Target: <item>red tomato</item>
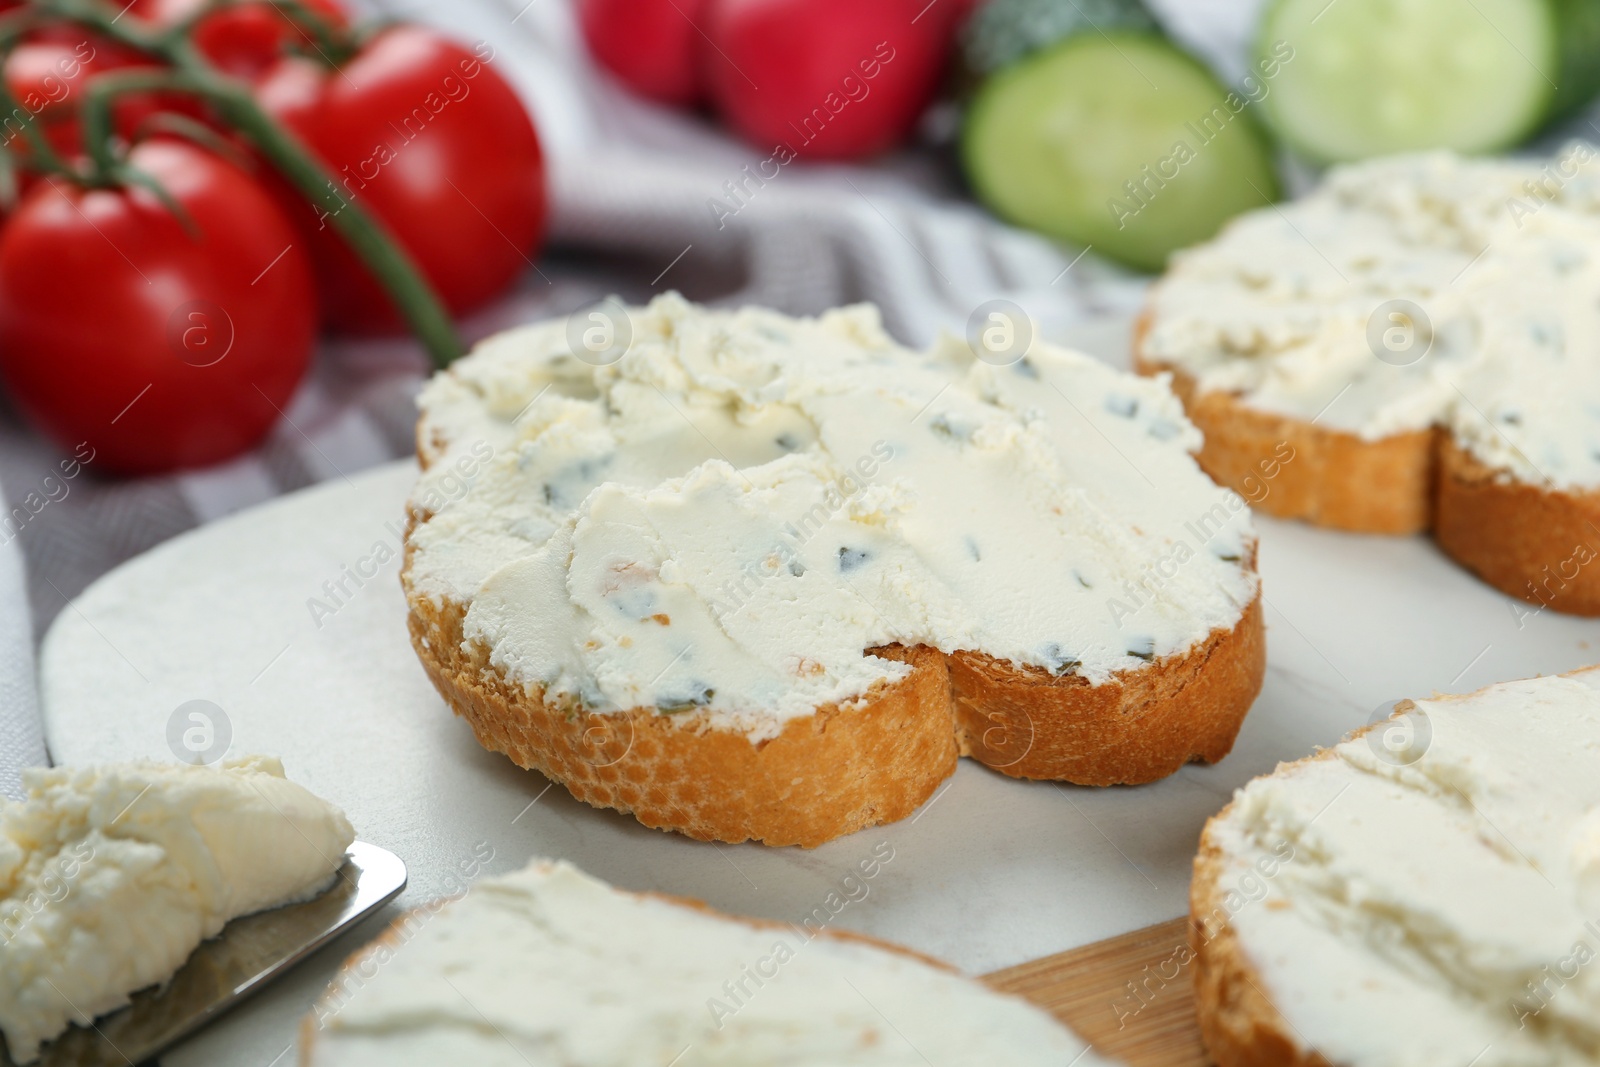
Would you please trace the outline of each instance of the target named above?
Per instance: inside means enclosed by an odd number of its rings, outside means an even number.
[[[589,47],[596,59],[638,94],[669,104],[690,106],[702,96],[698,73],[704,16],[710,0],[579,0],[578,17]]]
[[[132,149],[131,163],[160,181],[197,227],[193,235],[149,190],[85,190],[54,179],[41,183],[24,199],[0,236],[0,371],[14,401],[47,435],[69,450],[87,441],[107,470],[143,474],[213,463],[250,448],[274,425],[307,367],[315,339],[316,315],[312,271],[302,238],[273,197],[244,170],[187,142],[154,139]]]
[[[708,46],[702,54],[712,98],[729,124],[761,148],[787,145],[803,159],[857,159],[891,148],[907,135],[929,103],[938,84],[959,13],[954,3],[902,0],[717,0],[707,13]]]
[[[238,4],[224,8],[202,20],[195,29],[194,42],[200,51],[223,71],[248,80],[259,79],[293,44],[314,51],[313,41],[279,5],[270,2]],[[171,24],[188,17],[205,5],[209,0],[138,0],[133,9],[144,19],[160,25]],[[335,28],[346,28],[350,17],[339,0],[301,0],[312,14],[321,17]]]
[[[23,111],[34,118],[55,148],[62,152],[77,152],[81,144],[77,123],[71,120],[72,109],[68,102],[81,88],[89,69],[86,59],[93,61],[94,49],[84,40],[82,52],[64,42],[24,42],[15,47],[4,62],[4,77],[7,88]],[[20,131],[9,134],[6,144],[26,154],[26,143]]]
[[[113,69],[155,65],[134,51],[82,32],[63,32],[70,27],[56,27],[48,37],[20,42],[4,60],[4,83],[22,109],[40,123],[52,145],[61,153],[76,155],[82,152],[82,134],[75,115],[86,85],[93,76]],[[116,105],[116,122],[119,132],[129,134],[161,105],[155,94],[131,94]],[[24,152],[22,134],[13,131],[6,142]],[[7,123],[8,132],[16,130],[16,123]]]
[[[476,54],[426,28],[402,25],[381,33],[339,71],[297,56],[284,60],[258,86],[258,100],[314,150],[336,175],[340,193],[376,216],[407,251],[452,313],[463,314],[499,296],[528,265],[542,237],[546,212],[542,155],[533,124],[515,93],[492,67],[493,51],[483,44]],[[326,321],[336,329],[364,333],[395,330],[402,321],[391,302],[324,219],[308,220]]]

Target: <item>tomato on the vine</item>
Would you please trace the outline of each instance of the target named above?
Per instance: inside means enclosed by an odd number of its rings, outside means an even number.
[[[118,69],[155,65],[135,51],[70,27],[58,27],[54,32],[21,42],[3,60],[4,83],[21,110],[36,120],[52,146],[60,153],[74,156],[82,152],[82,135],[76,116],[86,85],[95,75]],[[131,94],[117,102],[115,122],[120,133],[129,135],[152,114],[171,103],[154,93]],[[27,149],[16,122],[6,123],[6,145],[26,156]]]
[[[542,153],[532,121],[512,87],[492,68],[493,52],[485,44],[471,51],[428,29],[404,24],[378,34],[338,71],[306,57],[288,57],[273,68],[256,88],[262,107],[294,131],[333,171],[339,193],[374,215],[405,250],[453,314],[467,313],[500,295],[529,264],[543,234],[546,210]],[[306,215],[327,321],[337,329],[366,333],[396,329],[402,322],[392,302],[336,234],[327,218]]]
[[[88,441],[105,468],[122,473],[150,473],[223,461],[257,443],[278,419],[307,368],[315,340],[316,310],[311,267],[298,232],[273,195],[246,170],[190,143],[164,139],[140,143],[129,152],[129,163],[159,182],[185,215],[180,218],[152,192],[141,187],[84,189],[56,177],[40,183],[24,198],[0,235],[0,372],[17,406],[57,442],[70,449]]]
[[[199,20],[192,37],[198,50],[222,71],[251,81],[260,77],[291,47],[316,52],[316,44],[281,5],[267,1],[227,5]],[[209,0],[136,0],[133,10],[144,19],[158,25],[170,25],[195,15]],[[336,0],[300,0],[306,10],[336,31],[348,28],[350,17],[343,4]]]

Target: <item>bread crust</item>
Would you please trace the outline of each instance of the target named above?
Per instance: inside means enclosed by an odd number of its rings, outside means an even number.
[[[412,595],[409,628],[413,645],[430,679],[454,711],[468,721],[481,745],[566,786],[578,800],[632,814],[648,827],[678,831],[696,839],[810,847],[869,826],[908,817],[955,770],[957,754],[947,674],[937,651],[922,648],[873,650],[880,656],[912,664],[912,675],[896,683],[881,685],[850,706],[828,705],[786,723],[778,737],[756,745],[741,731],[707,725],[702,719],[639,708],[616,714],[584,713],[509,682],[481,643],[463,641],[464,606],[448,603],[439,607]]]
[[[1194,378],[1180,369],[1145,357],[1142,344],[1152,322],[1148,308],[1135,326],[1134,367],[1141,374],[1172,373],[1174,389],[1205,439],[1197,461],[1219,483],[1246,495],[1255,509],[1272,515],[1355,532],[1409,534],[1430,530],[1445,553],[1499,591],[1563,613],[1600,616],[1600,566],[1590,565],[1600,560],[1600,492],[1552,490],[1519,479],[1476,460],[1443,426],[1369,441],[1351,434],[1251,408],[1237,396],[1222,392],[1199,393]],[[1293,460],[1281,462],[1269,483],[1259,465],[1273,460],[1284,442],[1293,449]],[[1248,491],[1252,483],[1268,490],[1259,496]]]
[[[452,710],[467,720],[480,744],[565,785],[580,801],[635,815],[645,825],[707,840],[815,847],[844,834],[911,815],[955,769],[957,754],[967,754],[1011,776],[1066,780],[1088,785],[1130,784],[1163,778],[1194,758],[1214,762],[1227,754],[1265,675],[1265,642],[1259,596],[1232,629],[1220,629],[1182,655],[1166,657],[1095,687],[1074,674],[1059,677],[971,652],[946,657],[933,648],[889,646],[873,653],[914,665],[910,677],[878,688],[848,706],[829,705],[787,723],[777,738],[754,744],[744,733],[644,707],[617,714],[582,713],[509,682],[481,643],[463,640],[464,606],[436,605],[408,588],[410,637],[425,671]],[[1010,742],[996,739],[995,729],[1009,732]]]
[[[1144,783],[1164,778],[1195,759],[1215,763],[1227,755],[1265,674],[1265,638],[1259,594],[1232,629],[1219,629],[1181,655],[1165,657],[1140,670],[1124,672],[1097,686],[1074,674],[1055,676],[1038,667],[1019,667],[980,653],[962,651],[947,657],[961,753],[1012,777],[1066,781],[1091,786]]]
[[[1222,885],[1228,858],[1214,837],[1214,828],[1229,818],[1236,803],[1232,801],[1206,822],[1194,864],[1190,890],[1189,944],[1195,958],[1194,989],[1202,1039],[1217,1067],[1334,1067],[1314,1049],[1302,1048],[1293,1028],[1263,990],[1257,969],[1240,943],[1224,903],[1227,894]],[[1336,757],[1334,746],[1294,761],[1279,764],[1271,775],[1282,774],[1299,766]],[[1357,739],[1384,724],[1384,720],[1351,731],[1339,743]],[[1402,716],[1416,708],[1413,700],[1398,701],[1390,718]]]
[[[1246,495],[1255,509],[1280,518],[1302,519],[1321,526],[1355,532],[1409,534],[1427,530],[1431,525],[1432,489],[1436,474],[1436,440],[1443,432],[1434,428],[1370,440],[1305,420],[1252,408],[1236,395],[1219,391],[1199,392],[1195,378],[1184,370],[1145,356],[1143,344],[1154,319],[1148,308],[1135,323],[1133,367],[1140,374],[1172,373],[1174,391],[1205,438],[1197,462],[1218,483]],[[1263,466],[1279,459],[1274,476],[1263,478]],[[1293,449],[1291,460],[1284,461],[1278,450],[1285,445]],[[1267,487],[1258,499],[1251,485]]]
[[[1443,550],[1490,585],[1510,595],[1563,612],[1591,616],[1600,615],[1600,493],[1548,490],[1510,477],[1483,464],[1448,437],[1441,441],[1436,507],[1435,536]]]
[[[1195,862],[1190,894],[1190,947],[1195,956],[1194,989],[1202,1039],[1216,1067],[1331,1067],[1316,1051],[1301,1048],[1290,1026],[1261,988],[1257,970],[1241,947],[1232,924],[1218,919],[1225,894],[1220,885],[1227,859],[1212,838],[1208,822]],[[1212,822],[1226,817],[1232,808],[1231,802]]]

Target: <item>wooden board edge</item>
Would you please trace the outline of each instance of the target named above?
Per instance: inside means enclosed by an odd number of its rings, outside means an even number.
[[[1195,1010],[1191,972],[1192,954],[1188,947],[1188,917],[1184,916],[1099,942],[988,974],[980,979],[995,990],[1024,997],[1055,1016],[1092,1044],[1097,1052],[1137,1067],[1207,1067],[1211,1062],[1202,1043]]]

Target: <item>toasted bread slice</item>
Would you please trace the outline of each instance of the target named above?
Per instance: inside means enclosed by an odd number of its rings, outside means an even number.
[[[1265,665],[1254,534],[1245,500],[1215,488],[1193,462],[1201,439],[1166,384],[1130,378],[1081,355],[1041,346],[1000,367],[950,339],[923,357],[895,345],[867,307],[799,321],[758,309],[716,314],[665,296],[639,312],[632,355],[614,368],[585,366],[557,321],[503,337],[437,378],[423,399],[417,453],[425,473],[412,500],[403,576],[414,646],[433,683],[485,746],[567,785],[576,797],[700,839],[810,845],[914,812],[967,755],[1012,776],[1102,785],[1154,781],[1194,759],[1222,759],[1262,681]],[[682,375],[725,384],[732,367],[762,384],[696,401],[728,442],[716,445],[662,389]],[[818,428],[862,437],[801,446]],[[635,456],[666,464],[627,472]]]
[[[687,1062],[884,1065],[924,1063],[926,1050],[957,1062],[977,1062],[986,1054],[1014,1067],[1105,1064],[1081,1039],[1033,1004],[990,988],[919,952],[807,919],[804,924],[733,917],[681,897],[616,890],[565,864],[534,863],[524,870],[485,880],[461,897],[424,906],[400,918],[384,935],[349,958],[301,1027],[301,1067],[536,1061],[580,1067]],[[862,885],[894,854],[886,842],[858,865]]]
[[[1600,549],[1600,451],[1595,448],[1593,399],[1600,385],[1594,362],[1580,357],[1595,329],[1595,259],[1587,253],[1600,241],[1600,217],[1589,194],[1599,157],[1591,145],[1573,144],[1553,160],[1464,158],[1447,152],[1402,155],[1334,168],[1305,197],[1240,215],[1220,235],[1177,256],[1150,294],[1133,341],[1135,367],[1143,373],[1170,372],[1188,415],[1206,436],[1198,462],[1221,484],[1236,488],[1264,513],[1354,532],[1404,534],[1433,530],[1442,549],[1498,589],[1542,606],[1579,614],[1600,614],[1600,580],[1585,565]],[[1522,197],[1537,186],[1536,213]],[[1269,487],[1261,475],[1262,463],[1276,471]]]
[[[1337,746],[1280,766],[1239,791],[1202,833],[1190,890],[1190,938],[1199,1024],[1207,1048],[1218,1067],[1379,1067],[1428,1062],[1588,1063],[1600,1052],[1594,987],[1574,979],[1600,939],[1592,914],[1596,788],[1591,756],[1600,731],[1600,668],[1588,667],[1563,675],[1495,684],[1472,693],[1397,702],[1393,716],[1351,733]]]
[[[1190,374],[1146,358],[1138,347],[1150,324],[1146,313],[1135,328],[1135,368],[1142,374],[1169,372],[1187,413],[1206,436],[1197,461],[1217,482],[1248,496],[1255,510],[1346,531],[1404,535],[1430,530],[1444,552],[1495,588],[1539,606],[1571,614],[1600,615],[1600,568],[1587,565],[1600,557],[1600,493],[1551,489],[1490,468],[1460,446],[1443,426],[1371,441],[1300,419],[1254,409],[1238,397],[1222,392],[1198,393]],[[1269,483],[1262,470],[1275,471]]]

